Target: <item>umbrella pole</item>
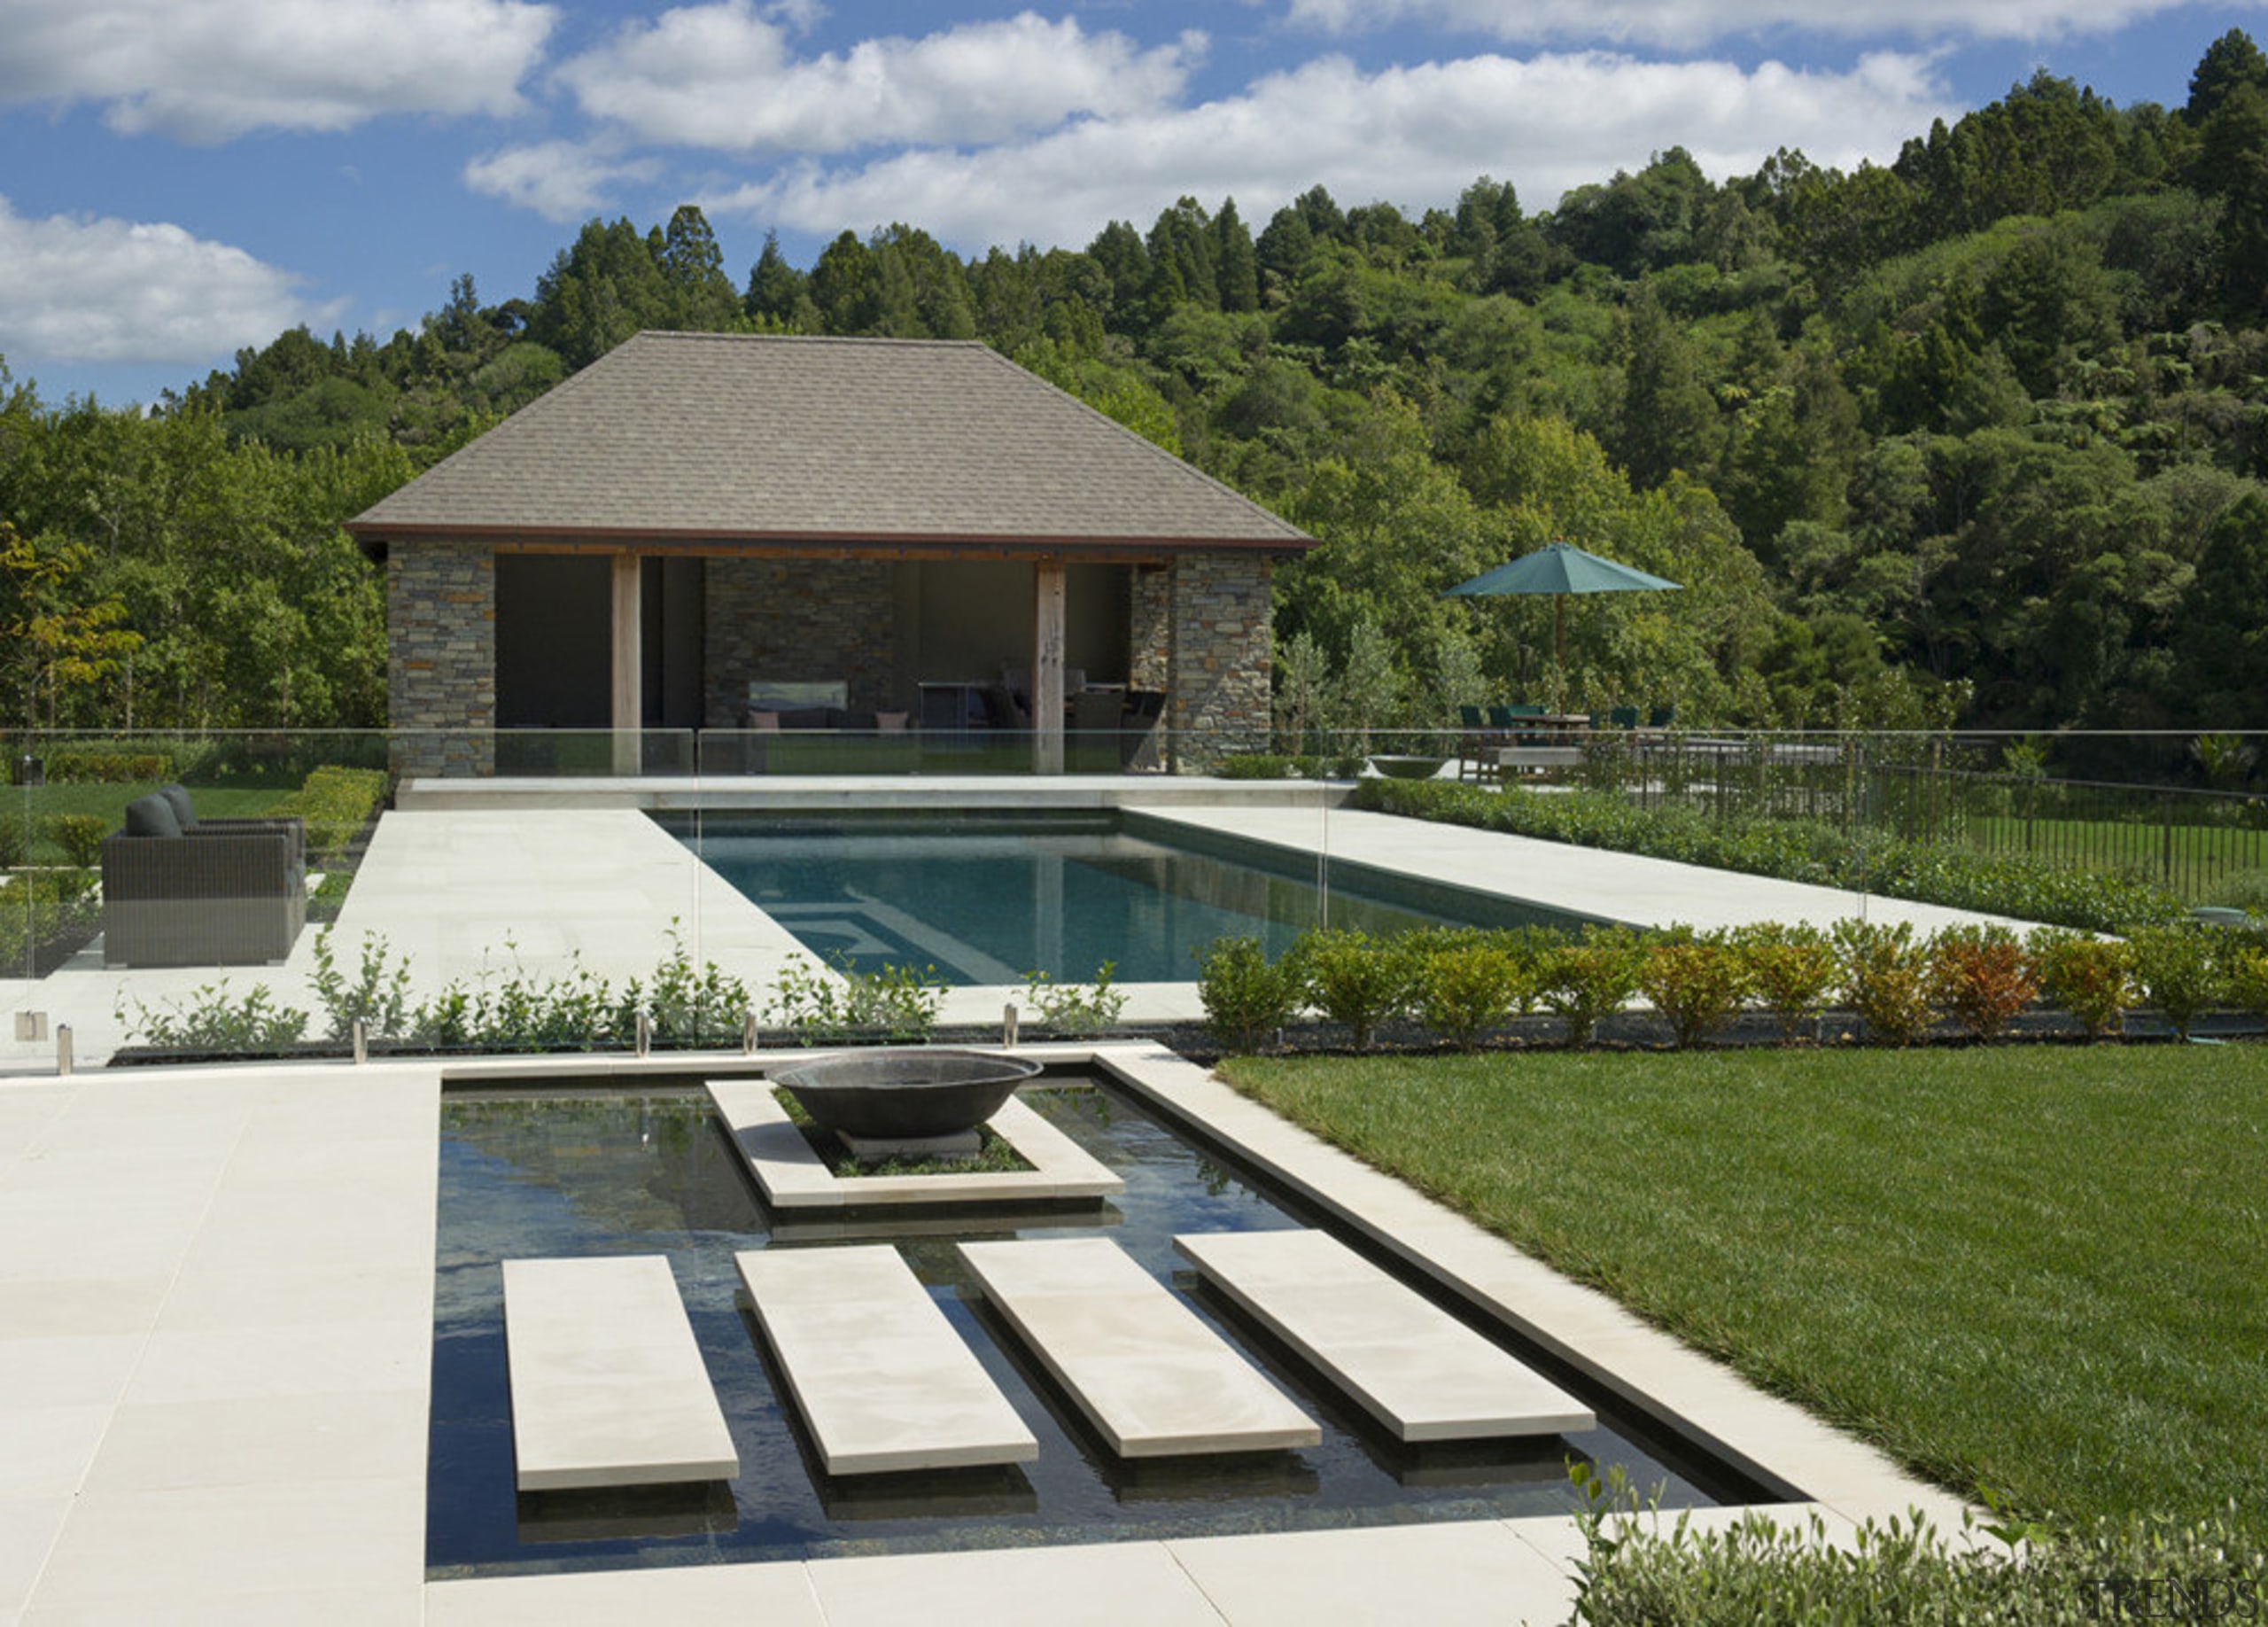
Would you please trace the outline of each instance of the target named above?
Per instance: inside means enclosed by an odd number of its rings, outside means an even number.
[[[1564,612],[1565,594],[1555,594],[1555,686],[1554,706],[1556,711],[1564,712],[1565,709],[1564,653]]]

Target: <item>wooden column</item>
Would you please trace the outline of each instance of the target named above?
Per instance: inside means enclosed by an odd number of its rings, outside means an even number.
[[[611,560],[611,714],[613,771],[619,777],[634,777],[641,770],[640,730],[642,725],[641,561],[635,554],[617,554]]]
[[[1030,702],[1034,734],[1033,772],[1039,775],[1060,775],[1063,772],[1065,711],[1064,669],[1066,634],[1067,571],[1061,560],[1041,560],[1035,564],[1035,611]]]

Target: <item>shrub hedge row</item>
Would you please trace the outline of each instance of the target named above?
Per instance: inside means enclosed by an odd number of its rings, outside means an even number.
[[[1821,1526],[1806,1530],[1755,1520],[1713,1530],[1698,1530],[1664,1514],[1658,1530],[1637,1521],[1588,1518],[1588,1556],[1581,1569],[1575,1619],[1596,1627],[1677,1623],[1690,1627],[1780,1627],[1845,1623],[1996,1623],[2008,1627],[2099,1622],[2257,1620],[2268,1608],[2268,1554],[2227,1514],[2194,1522],[2142,1520],[2039,1523],[2018,1531],[1988,1528],[2010,1545],[1949,1542],[1944,1533],[1912,1519],[1864,1526],[1854,1548],[1830,1545]]]
[[[361,833],[388,793],[389,777],[384,770],[321,767],[309,773],[300,789],[279,800],[270,812],[276,816],[299,816],[305,821],[310,863],[319,868],[335,868],[344,862],[349,845]]]
[[[1499,790],[1449,782],[1362,781],[1352,799],[1355,807],[1784,879],[1833,886],[2095,931],[2122,932],[2142,924],[2179,919],[2186,907],[2175,894],[2144,879],[1871,833],[1859,840],[1831,823],[1803,819],[1719,818],[1689,807],[1648,808],[1612,793],[1580,790],[1539,794],[1515,788]]]
[[[2048,927],[2023,938],[2001,926],[1960,926],[1922,938],[1908,924],[1846,920],[1828,930],[1771,922],[1719,931],[1593,928],[1572,939],[1540,930],[1441,929],[1378,939],[1355,930],[1311,930],[1272,962],[1257,938],[1218,938],[1200,958],[1199,993],[1211,1036],[1228,1050],[1261,1049],[1293,1017],[1308,1011],[1346,1027],[1355,1047],[1366,1049],[1384,1024],[1416,1021],[1448,1046],[1468,1050],[1514,1019],[1541,1010],[1558,1016],[1569,1044],[1588,1044],[1600,1024],[1643,995],[1680,1047],[1705,1044],[1749,1011],[1769,1016],[1787,1042],[1801,1038],[1828,1008],[1849,1009],[1872,1043],[1908,1045],[1943,1027],[1971,1039],[1992,1040],[2035,1007],[2067,1014],[2094,1039],[2122,1034],[2129,1009],[2150,1008],[2183,1037],[2204,1014],[2233,1009],[2268,1022],[2268,935],[2179,922],[2140,927],[2124,941]]]

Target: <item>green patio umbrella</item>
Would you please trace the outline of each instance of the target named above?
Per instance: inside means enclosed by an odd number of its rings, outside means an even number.
[[[1564,606],[1566,595],[1658,590],[1681,590],[1682,585],[1590,553],[1563,541],[1557,541],[1448,589],[1443,596],[1491,596],[1511,595],[1552,595],[1555,601],[1555,669],[1564,669]]]

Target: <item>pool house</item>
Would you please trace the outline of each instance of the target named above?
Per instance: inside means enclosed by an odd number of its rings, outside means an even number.
[[[1298,529],[983,345],[965,342],[642,332],[351,521],[348,528],[387,571],[390,712],[400,772],[474,775],[496,772],[499,731],[604,731],[616,773],[638,771],[641,731],[701,731],[706,762],[761,767],[762,755],[710,754],[710,739],[802,728],[855,734],[995,732],[1029,745],[1034,772],[1062,772],[1066,734],[1146,716],[1201,757],[1263,746],[1269,724],[1270,570],[1315,543]]]

